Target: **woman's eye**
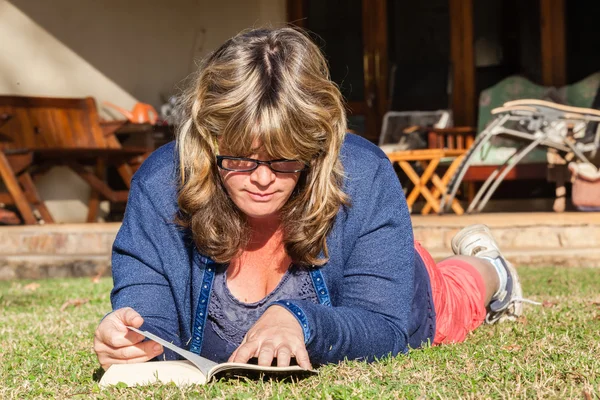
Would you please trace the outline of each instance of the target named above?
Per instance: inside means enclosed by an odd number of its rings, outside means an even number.
[[[224,160],[224,166],[225,168],[234,169],[246,169],[253,168],[255,163],[251,161],[244,160],[226,159],[228,160]]]

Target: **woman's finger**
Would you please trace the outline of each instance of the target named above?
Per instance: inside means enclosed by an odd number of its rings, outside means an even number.
[[[108,356],[99,357],[100,364],[104,370],[108,369],[111,365],[116,364],[120,364],[139,363],[146,362],[155,357],[156,356],[142,356],[137,358],[127,359],[127,360],[112,358]]]
[[[127,330],[125,333],[117,329],[113,326],[104,326],[101,324],[96,331],[95,336],[96,340],[100,342],[105,343],[109,346],[115,348],[124,347],[134,345],[141,342],[145,337],[135,332]]]
[[[99,356],[107,356],[112,359],[125,360],[136,359],[142,357],[148,357],[152,358],[162,353],[163,350],[161,345],[152,341],[144,342],[129,346],[115,348],[101,342],[95,343],[94,349]]]
[[[310,359],[307,351],[304,345],[303,346],[296,348],[294,352],[297,364],[302,368],[306,370],[312,370],[313,368],[310,362]]]
[[[277,362],[277,366],[280,367],[290,366],[291,356],[291,351],[289,347],[285,345],[281,345],[277,350],[276,354]]]
[[[128,325],[134,326],[143,324],[143,318],[134,310],[130,308],[124,308],[117,310],[105,317],[96,330],[95,335],[95,339],[108,345],[114,347],[120,347],[129,346],[140,342],[144,340],[144,336],[127,329]]]
[[[236,359],[238,348],[243,345],[247,342],[247,335],[245,335],[242,340],[241,344],[234,351],[230,356],[228,360],[228,362],[234,362],[234,359]]]
[[[131,307],[127,307],[120,309],[116,310],[115,313],[119,318],[122,323],[126,326],[132,326],[138,329],[142,325],[144,321],[140,314]]]
[[[163,352],[162,346],[159,344],[150,340],[133,345],[119,348],[117,348],[113,353],[113,357],[118,359],[127,360],[141,357],[146,356],[151,356],[153,357]]]
[[[264,341],[261,345],[258,351],[258,365],[265,366],[271,366],[275,355],[275,348],[272,341]]]
[[[249,341],[239,346],[237,350],[234,352],[235,356],[232,355],[233,359],[230,361],[234,362],[247,363],[250,359],[250,358],[254,357],[259,347],[259,343],[256,341]]]
[[[234,362],[235,359],[237,354],[237,348],[230,356],[228,359],[228,362]]]

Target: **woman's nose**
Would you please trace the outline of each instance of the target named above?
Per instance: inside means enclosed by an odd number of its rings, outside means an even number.
[[[252,182],[258,185],[262,186],[266,186],[274,181],[276,177],[276,175],[271,169],[268,165],[261,164],[251,173],[250,178]]]

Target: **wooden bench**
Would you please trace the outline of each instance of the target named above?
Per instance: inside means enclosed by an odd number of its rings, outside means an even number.
[[[37,193],[31,173],[40,173],[54,166],[63,165],[68,167],[86,181],[92,189],[87,220],[91,222],[96,220],[98,206],[100,199],[107,199],[110,203],[126,202],[129,190],[113,190],[105,181],[103,173],[106,166],[114,165],[128,189],[135,169],[153,149],[143,147],[135,148],[123,148],[114,134],[114,130],[102,128],[94,99],[90,97],[84,98],[53,98],[10,96],[0,96],[0,169],[0,175],[7,190],[0,194],[0,201],[6,204],[15,204],[26,224],[34,224],[40,222],[53,222],[52,217]]]

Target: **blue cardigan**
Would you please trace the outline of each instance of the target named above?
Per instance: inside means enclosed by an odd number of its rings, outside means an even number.
[[[403,192],[390,162],[378,148],[360,137],[348,133],[341,152],[345,175],[344,189],[351,199],[351,206],[340,209],[327,240],[330,258],[326,264],[310,273],[321,304],[291,299],[278,302],[293,313],[303,328],[306,346],[312,363],[317,364],[340,361],[346,358],[373,360],[390,354],[395,355],[434,340],[435,320],[429,278],[422,260],[414,250],[412,227]],[[203,333],[215,264],[196,250],[189,231],[176,225],[173,220],[177,210],[178,156],[173,142],[155,151],[134,176],[124,219],[113,246],[112,267],[114,286],[111,295],[113,309],[132,307],[145,318],[143,327],[190,351],[210,357],[211,349],[203,345]],[[176,355],[166,349],[164,359],[177,359]]]

